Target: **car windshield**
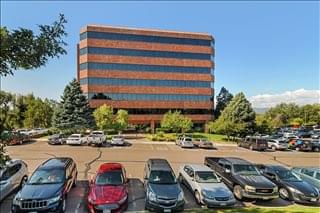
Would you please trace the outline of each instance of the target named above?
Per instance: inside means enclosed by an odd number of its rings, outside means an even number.
[[[174,174],[170,171],[158,171],[154,170],[156,171],[151,171],[150,175],[149,180],[150,183],[161,184],[175,184],[176,182]]]
[[[292,182],[295,181],[295,182],[297,181],[301,181],[301,178],[299,177],[291,171],[289,170],[277,170],[275,171],[279,178],[279,179]]]
[[[184,141],[187,142],[192,142],[192,139],[190,138],[185,138]]]
[[[113,136],[114,139],[122,139],[124,137],[120,136]]]
[[[65,174],[63,169],[42,169],[40,170],[36,170],[31,177],[28,182],[28,184],[52,184],[61,183],[63,182],[65,178]]]
[[[208,171],[197,171],[199,172],[195,172],[195,178],[196,182],[203,183],[216,183],[220,182],[220,181],[216,175],[212,172]]]
[[[77,135],[71,135],[70,138],[79,138],[81,136]]]
[[[252,165],[248,164],[237,164],[233,165],[233,167],[234,173],[244,175],[260,175],[260,174],[256,167]]]
[[[110,171],[98,174],[95,181],[96,185],[122,185],[124,183],[124,179],[121,170],[117,170],[115,171]]]

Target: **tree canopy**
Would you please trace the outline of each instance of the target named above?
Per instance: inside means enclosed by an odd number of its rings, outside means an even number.
[[[161,124],[161,128],[162,128],[168,131],[177,133],[178,132],[180,131],[184,133],[190,131],[193,125],[191,118],[190,118],[186,116],[182,115],[180,111],[176,111],[172,112],[173,111],[168,111],[163,117],[160,124]]]
[[[225,87],[222,87],[219,93],[216,98],[217,103],[214,111],[214,115],[216,119],[220,116],[221,113],[231,100],[232,100],[233,96]]]

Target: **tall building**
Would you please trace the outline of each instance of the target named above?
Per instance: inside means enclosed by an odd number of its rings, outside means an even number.
[[[88,97],[92,109],[104,104],[110,105],[115,109],[126,109],[129,113],[129,121],[134,124],[141,123],[150,124],[152,129],[159,123],[164,113],[170,110],[179,110],[184,114],[190,117],[196,125],[201,125],[212,119],[214,102],[213,101],[214,64],[213,60],[214,52],[214,39],[210,34],[144,29],[91,25],[82,28],[80,34],[80,42],[78,46],[78,65],[77,76],[83,91]]]

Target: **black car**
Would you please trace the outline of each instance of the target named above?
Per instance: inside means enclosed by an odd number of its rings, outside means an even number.
[[[183,211],[185,202],[184,199],[184,195],[179,183],[177,181],[173,171],[170,165],[167,160],[163,159],[149,159],[146,164],[144,171],[144,185],[146,194],[145,203],[145,210],[158,211],[168,212],[177,211]]]
[[[272,181],[278,186],[279,190],[279,194],[282,199],[293,201],[301,203],[307,203],[316,204],[319,200],[319,191],[313,186],[307,182],[303,180],[290,170],[284,167],[276,165],[260,165],[259,167],[263,175]]]
[[[278,187],[271,181],[262,175],[256,167],[256,166],[249,162],[243,159],[231,157],[205,157],[204,164],[213,169],[227,186],[232,189],[234,194],[237,199],[241,200],[244,198],[258,199],[269,200],[274,199],[279,197],[278,192]]]
[[[67,138],[65,135],[61,134],[55,134],[48,137],[48,144],[53,145],[57,145],[57,144],[61,145],[65,143],[66,142],[66,138]]]
[[[238,143],[239,148],[240,147],[247,148],[251,150],[264,151],[268,148],[268,144],[267,139],[268,139],[267,137],[253,136],[248,136],[243,140]]]
[[[67,194],[71,189],[71,187],[76,185],[77,175],[77,168],[75,162],[70,158],[51,158],[40,165],[34,172],[27,182],[23,187],[16,195],[13,200],[12,207],[12,213],[23,212],[65,212],[66,208],[66,200]]]

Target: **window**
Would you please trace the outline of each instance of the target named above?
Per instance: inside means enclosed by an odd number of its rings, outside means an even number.
[[[315,177],[317,180],[320,180],[320,172],[316,172]]]
[[[130,34],[112,33],[108,32],[97,32],[89,31],[80,34],[80,40],[82,40],[88,38],[115,40],[135,41],[146,42],[162,43],[175,44],[185,44],[203,46],[211,46],[212,44],[212,40],[201,39],[181,38],[170,37],[160,36],[140,35]]]
[[[307,175],[311,177],[313,177],[314,171],[306,169],[302,169],[302,173]]]

